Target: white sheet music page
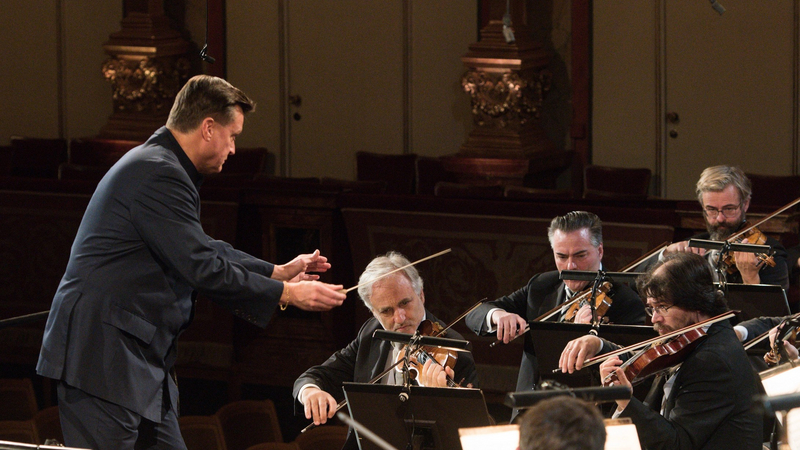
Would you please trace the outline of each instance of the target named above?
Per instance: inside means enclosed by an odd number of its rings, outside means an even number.
[[[459,434],[461,445],[463,450],[483,450],[490,448],[493,450],[516,450],[519,444],[519,426],[514,423],[509,425],[502,425],[483,427],[459,428]]]
[[[604,421],[606,425],[606,442],[603,450],[641,450],[641,448],[636,428],[629,418],[623,419],[607,419]]]

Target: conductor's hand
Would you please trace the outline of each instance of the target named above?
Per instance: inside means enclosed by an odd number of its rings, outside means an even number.
[[[343,285],[333,285],[316,281],[301,281],[299,282],[284,282],[284,289],[280,301],[283,304],[288,304],[307,311],[326,311],[341,305],[347,296],[342,292]]]
[[[338,405],[334,398],[328,393],[316,387],[308,387],[303,392],[303,397],[302,402],[304,406],[305,416],[308,419],[313,419],[314,424],[318,425],[326,423],[328,419],[333,417],[336,411]]]
[[[317,280],[320,276],[313,274],[309,274],[309,272],[324,272],[331,268],[331,264],[327,262],[327,258],[321,255],[318,249],[313,254],[303,254],[299,255],[289,262],[283,265],[276,265],[273,270],[272,278],[281,281],[293,281],[291,282]]]
[[[527,325],[526,320],[516,314],[500,310],[497,310],[492,313],[491,322],[497,326],[497,339],[507,343],[522,333],[525,329]]]
[[[625,386],[632,390],[632,386],[630,382],[627,378],[624,372],[624,369],[619,369],[622,363],[621,359],[615,356],[608,359],[600,365],[600,375],[604,385],[609,386]],[[627,407],[629,400],[625,399],[617,399],[618,410],[623,410]],[[611,372],[616,372],[616,379],[609,382],[604,381]]]
[[[425,363],[418,375],[419,379],[418,380],[419,384],[426,387],[447,387],[447,375],[452,380],[454,376],[453,370],[449,367],[443,367],[429,359]]]
[[[706,249],[701,248],[697,247],[688,247],[688,241],[682,241],[677,243],[669,244],[664,251],[664,255],[665,255],[677,252],[684,252],[695,253],[700,255],[704,255],[706,253]]]
[[[602,347],[602,341],[596,336],[590,335],[586,335],[568,342],[561,354],[559,362],[559,367],[563,373],[573,373],[577,370],[582,369],[584,362],[588,359],[593,357],[598,354]]]

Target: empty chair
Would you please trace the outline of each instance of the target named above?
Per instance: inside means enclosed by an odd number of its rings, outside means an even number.
[[[357,175],[357,181],[386,181],[386,194],[406,195],[415,193],[416,154],[385,154],[360,151],[356,153]]]
[[[13,152],[13,147],[9,146],[0,146],[0,176],[9,176],[11,173],[11,167]]]
[[[227,448],[224,439],[221,426],[216,416],[183,416],[179,417],[179,426],[188,450],[226,450]]]
[[[584,186],[583,199],[611,199],[634,200],[643,200],[647,198],[650,186],[651,172],[649,168],[623,168],[589,165],[584,168]]]
[[[78,180],[99,182],[108,170],[111,167],[101,166],[90,166],[71,163],[63,163],[59,166],[58,177],[59,180]]]
[[[341,425],[325,425],[313,428],[297,436],[294,442],[298,445],[301,450],[340,450],[344,444],[346,440],[348,432],[348,427]]]
[[[358,181],[344,180],[327,177],[322,177],[320,180],[320,186],[323,188],[330,188],[336,191],[371,194],[381,194],[386,192],[387,187],[387,183],[385,180],[363,181]]]
[[[437,182],[449,182],[454,183],[458,181],[457,176],[452,172],[445,170],[442,162],[439,157],[431,157],[419,156],[416,161],[416,193],[422,195],[434,195],[434,189]]]
[[[555,189],[533,188],[511,185],[509,185],[504,187],[504,196],[508,198],[529,199],[568,199],[572,198],[572,191],[568,189]]]
[[[0,422],[0,440],[16,442],[28,444],[37,444],[38,441],[33,423],[31,420],[4,420]]]
[[[778,207],[783,206],[791,202],[800,196],[800,176],[796,175],[788,175],[784,176],[772,175],[765,175],[746,173],[752,184],[752,195],[751,204],[756,204],[760,206],[774,206]]]
[[[11,175],[15,176],[57,179],[58,173],[58,168],[61,163],[67,162],[68,153],[66,140],[58,138],[54,139],[28,138],[14,135],[11,139],[12,152],[11,161]]]
[[[271,400],[242,400],[229,403],[221,407],[215,414],[219,421],[226,446],[228,450],[245,450],[253,445],[265,442],[282,442],[283,438],[278,421],[275,406]]]
[[[47,408],[43,409],[36,413],[32,419],[39,445],[44,444],[49,440],[55,440],[59,444],[64,444],[64,439],[59,416],[58,406],[52,406]]]
[[[442,197],[461,198],[501,198],[504,194],[504,187],[499,185],[482,186],[478,185],[472,185],[459,183],[445,182],[437,182],[434,188],[434,195]]]
[[[75,138],[70,141],[69,148],[69,162],[75,164],[87,166],[93,166],[110,167],[129,150],[141,144],[143,142],[129,140],[90,138]]]
[[[265,443],[257,444],[248,448],[247,450],[300,450],[300,447],[294,442],[289,443],[279,442],[269,442]]]
[[[38,406],[34,389],[31,380],[27,378],[21,379],[0,379],[0,414],[0,420],[10,420],[15,421],[32,419],[38,411]]]

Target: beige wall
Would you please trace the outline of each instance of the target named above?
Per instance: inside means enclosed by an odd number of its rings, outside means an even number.
[[[0,121],[0,145],[7,145],[11,135],[25,135],[47,137],[58,137],[60,132],[59,127],[59,97],[58,33],[57,22],[60,11],[58,0],[46,0],[31,2],[24,0],[6,0],[0,10],[0,31],[3,44],[0,48],[0,55],[2,75],[0,79],[0,92],[3,92],[3,106]]]
[[[0,36],[6,44],[0,50],[4,62],[0,88],[4,94],[4,107],[0,115],[0,145],[7,144],[11,135],[74,138],[96,135],[105,124],[112,111],[110,85],[102,78],[101,67],[107,57],[102,48],[110,34],[121,29],[122,2],[105,0],[4,0],[0,13]],[[463,0],[405,0],[409,8],[410,37],[408,66],[410,70],[407,151],[433,156],[456,153],[472,128],[469,99],[461,88],[460,79],[465,70],[460,59],[477,37],[477,3]],[[228,0],[227,5],[227,71],[229,80],[252,96],[258,103],[257,114],[250,115],[239,146],[265,146],[277,155],[281,145],[279,0]],[[188,33],[199,47],[204,36],[205,4],[202,0],[187,0],[185,20]],[[559,31],[559,52],[568,47],[568,0],[557,0],[553,11]],[[338,157],[351,160],[346,166],[355,168],[354,155],[357,147],[336,149]],[[401,119],[393,116],[387,123],[393,135],[403,131],[394,129]],[[402,52],[403,42],[391,43],[391,52]],[[341,169],[334,174],[324,173],[324,168],[316,176],[343,176]],[[402,89],[394,83],[388,88],[393,95]],[[393,63],[387,70],[398,71],[401,67]],[[386,60],[396,61],[403,55],[393,55]],[[343,175],[353,178],[354,170]],[[381,93],[372,93],[378,102]],[[388,151],[403,152],[394,146]]]
[[[95,0],[44,0],[32,2],[21,0],[5,0],[0,11],[0,36],[4,44],[0,50],[0,58],[4,61],[0,78],[0,89],[3,93],[3,111],[0,117],[0,145],[6,145],[12,135],[52,138],[89,136],[97,133],[111,112],[110,87],[103,78],[100,69],[106,57],[102,48],[110,33],[118,29],[122,14],[121,3]]]
[[[646,167],[655,170],[656,158],[654,152],[656,137],[655,125],[657,108],[656,99],[656,33],[654,29],[657,3],[652,1],[626,1],[622,7],[616,2],[594,2],[593,59],[593,108],[592,112],[593,148],[592,160],[593,164],[617,167]]]

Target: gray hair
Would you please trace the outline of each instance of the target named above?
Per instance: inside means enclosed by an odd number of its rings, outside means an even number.
[[[358,284],[361,285],[358,289],[358,293],[367,308],[372,311],[371,299],[373,282],[378,278],[390,272],[411,263],[405,256],[397,252],[391,251],[385,255],[376,257],[369,263],[359,279]],[[414,265],[397,272],[404,274],[410,281],[414,292],[418,295],[422,294],[423,286],[423,281]]]
[[[703,206],[702,194],[706,192],[720,192],[730,185],[734,185],[739,193],[741,202],[745,202],[750,199],[752,192],[752,186],[750,181],[745,174],[739,167],[723,165],[707,167],[702,173],[696,185],[696,194],[699,202]]]
[[[597,248],[603,243],[602,232],[602,223],[598,216],[592,213],[584,211],[572,211],[562,216],[557,216],[552,220],[548,229],[548,239],[552,248],[554,237],[556,231],[567,233],[584,229],[588,229],[590,234],[590,241],[593,246]]]

